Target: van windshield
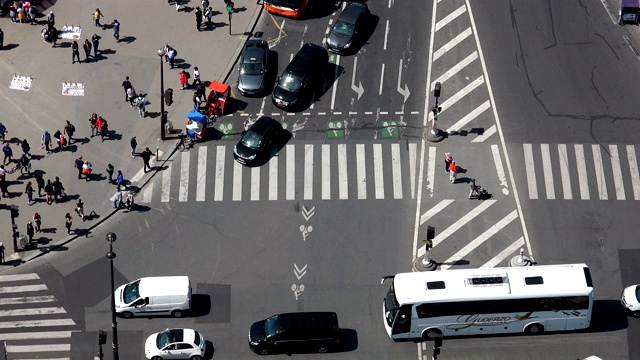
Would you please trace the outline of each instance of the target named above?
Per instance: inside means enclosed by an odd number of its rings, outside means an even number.
[[[282,331],[280,323],[278,320],[278,316],[277,315],[270,318],[265,321],[265,334],[267,338],[271,337],[277,334]]]
[[[279,82],[280,87],[281,87],[287,90],[295,92],[300,90],[302,84],[301,83],[300,78],[294,75],[293,73],[289,72],[285,72],[280,79]]]
[[[139,286],[140,280],[136,281],[126,285],[123,290],[123,301],[126,305],[134,301],[140,297],[139,292]]]

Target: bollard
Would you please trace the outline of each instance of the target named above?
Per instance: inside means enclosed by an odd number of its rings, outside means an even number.
[[[510,261],[510,265],[511,267],[532,266],[533,264],[532,260],[528,257],[524,255],[524,249],[520,248],[519,255],[514,256]]]

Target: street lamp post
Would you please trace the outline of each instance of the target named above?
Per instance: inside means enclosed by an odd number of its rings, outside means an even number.
[[[117,255],[113,251],[112,243],[117,239],[116,233],[110,232],[107,235],[107,240],[109,243],[109,251],[106,255],[106,257],[110,262],[110,269],[111,291],[111,305],[112,327],[112,336],[113,360],[119,360],[118,346],[117,333],[117,327],[115,305],[115,295],[114,276],[114,272],[113,261]]]
[[[161,48],[157,51],[160,61],[160,77],[161,75],[160,84],[160,101],[161,111],[160,109],[161,117],[161,139],[166,141],[166,120],[167,120],[165,112],[165,107],[163,99],[164,93],[164,84],[163,63],[162,59],[165,51]]]

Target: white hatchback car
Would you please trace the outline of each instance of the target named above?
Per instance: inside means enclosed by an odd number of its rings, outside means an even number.
[[[623,290],[621,298],[621,303],[626,313],[634,317],[640,317],[640,285],[634,285],[627,287]]]
[[[156,360],[181,359],[200,360],[205,356],[206,344],[204,337],[197,331],[190,329],[169,329],[149,336],[145,343],[145,355],[147,359]]]

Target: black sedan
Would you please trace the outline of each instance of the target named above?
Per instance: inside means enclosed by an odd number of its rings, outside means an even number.
[[[357,39],[359,31],[370,12],[367,5],[363,3],[352,1],[344,9],[329,33],[326,39],[326,46],[328,50],[334,53],[342,54],[354,51],[353,47],[354,43]]]
[[[265,83],[267,68],[267,64],[269,48],[267,42],[263,40],[249,40],[246,43],[241,54],[239,65],[238,90],[242,95],[256,95],[262,92],[265,88]]]
[[[282,125],[277,121],[268,117],[261,117],[254,123],[253,123],[247,131],[243,132],[242,137],[234,148],[234,159],[244,165],[251,166],[260,165],[268,160],[274,154],[277,149],[277,141],[283,130]]]

